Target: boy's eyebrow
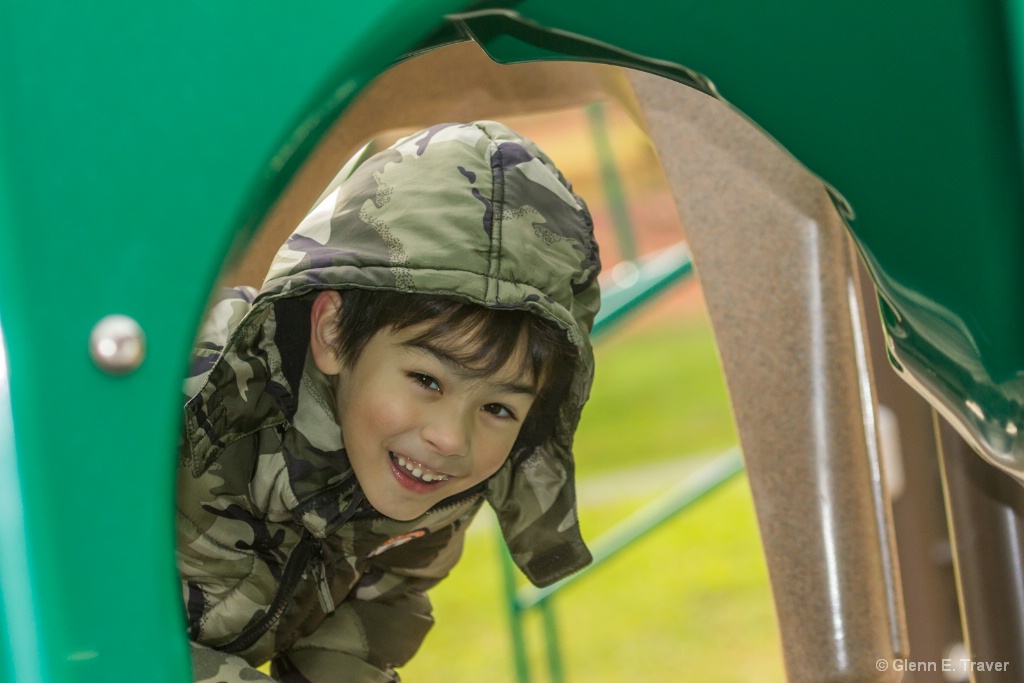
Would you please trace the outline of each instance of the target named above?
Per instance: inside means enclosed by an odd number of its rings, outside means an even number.
[[[403,345],[428,353],[436,358],[450,373],[463,377],[479,377],[482,375],[467,370],[466,365],[455,356],[446,350],[423,340],[414,340],[402,343]],[[534,398],[537,394],[536,387],[530,384],[511,382],[492,382],[493,387],[506,392],[528,395]]]

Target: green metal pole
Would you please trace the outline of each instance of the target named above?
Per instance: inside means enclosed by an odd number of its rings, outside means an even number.
[[[542,615],[546,644],[546,650],[549,674],[551,683],[564,683],[564,672],[557,629],[556,617],[553,604],[555,598],[551,596],[539,604]]]
[[[523,620],[523,612],[518,601],[516,589],[516,568],[510,556],[501,533],[496,532],[497,537],[503,577],[503,585],[512,641],[513,657],[517,683],[530,683],[530,676]]]
[[[596,102],[586,107],[587,115],[593,138],[604,190],[611,216],[611,221],[617,238],[622,260],[633,261],[638,256],[625,196],[614,158],[604,110],[604,103]]]

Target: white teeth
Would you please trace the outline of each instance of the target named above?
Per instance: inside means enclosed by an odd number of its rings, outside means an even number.
[[[396,459],[398,465],[404,468],[414,477],[428,483],[446,481],[451,478],[447,475],[433,472],[416,462],[401,456],[396,455],[392,453]]]

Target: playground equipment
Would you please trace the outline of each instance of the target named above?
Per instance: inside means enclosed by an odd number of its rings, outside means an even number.
[[[187,681],[188,662],[174,574],[172,533],[173,465],[179,382],[205,300],[226,256],[237,253],[329,126],[371,79],[394,62],[445,44],[473,39],[497,61],[582,60],[629,66],[640,106],[684,212],[726,370],[768,559],[790,681],[898,680],[898,673],[876,671],[876,661],[906,656],[901,600],[874,432],[874,399],[844,218],[878,291],[891,361],[989,463],[1017,478],[1024,470],[1021,322],[1021,138],[1022,8],[1020,2],[764,3],[485,2],[380,0],[374,3],[239,4],[7,3],[0,7],[0,310],[4,347],[0,381],[0,682],[67,683],[114,680]],[[976,569],[981,547],[1011,548],[1019,536],[1019,488],[979,505],[994,487],[956,474],[981,462],[952,456],[944,460],[969,648],[1021,663],[1021,605],[999,599],[999,586],[1021,577],[1020,557],[1004,552],[984,582]],[[684,140],[682,87],[718,96],[710,77],[731,101],[830,187],[803,171],[783,178],[740,146],[728,163],[797,198],[770,211],[710,200]],[[986,464],[982,479],[1007,478]],[[981,521],[981,539],[965,534]]]

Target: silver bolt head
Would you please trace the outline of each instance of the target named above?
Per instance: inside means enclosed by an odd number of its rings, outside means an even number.
[[[101,369],[110,374],[127,374],[139,367],[144,359],[146,350],[145,336],[142,329],[134,319],[124,315],[114,314],[105,317],[98,321],[91,332],[89,346],[91,356],[95,364]]]

